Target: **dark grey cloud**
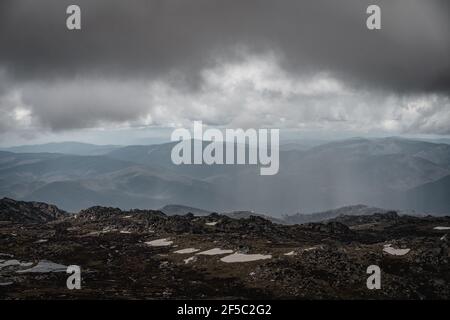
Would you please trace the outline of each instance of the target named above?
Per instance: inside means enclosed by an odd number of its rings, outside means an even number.
[[[86,0],[2,0],[0,6],[0,66],[7,69],[9,75],[17,80],[59,78],[92,75],[123,77],[163,78],[179,82],[179,86],[198,84],[201,71],[219,61],[239,60],[236,48],[242,48],[251,54],[272,51],[280,57],[282,67],[295,75],[326,71],[349,83],[401,92],[450,92],[450,5],[448,1],[426,0],[339,0],[290,1],[286,0]],[[65,29],[65,8],[74,2],[82,8],[82,32],[70,32]],[[379,4],[382,10],[382,30],[370,31],[365,28],[366,9],[369,4]]]
[[[0,134],[0,142],[10,140],[10,136],[34,137],[40,134],[60,134],[89,128],[96,130],[129,130],[146,126],[169,127],[180,125],[189,126],[192,120],[202,120],[208,125],[242,127],[274,127],[329,132],[351,131],[360,134],[379,132],[394,134],[450,134],[450,1],[426,0],[197,0],[0,0]],[[68,31],[65,26],[66,9],[69,4],[79,4],[82,10],[82,31]],[[382,11],[382,30],[370,31],[366,27],[366,9],[369,4],[379,4]]]

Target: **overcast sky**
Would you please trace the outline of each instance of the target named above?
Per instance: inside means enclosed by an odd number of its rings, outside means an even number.
[[[192,120],[201,120],[208,125],[222,127],[271,127],[298,132],[299,137],[311,135],[450,135],[450,1],[424,0],[327,0],[292,1],[282,0],[53,0],[0,0],[0,145],[42,142],[54,140],[79,140],[103,143],[143,141],[148,138],[169,136],[171,126],[190,126]],[[82,31],[66,30],[66,9],[69,4],[78,4],[82,11]],[[366,28],[366,9],[369,4],[378,4],[381,8],[381,30],[371,31]]]

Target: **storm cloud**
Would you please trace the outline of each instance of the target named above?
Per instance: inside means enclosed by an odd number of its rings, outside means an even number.
[[[0,130],[5,132],[22,128],[45,128],[58,131],[103,126],[112,123],[129,126],[162,125],[179,125],[199,118],[211,125],[223,125],[331,128],[377,129],[395,132],[449,134],[450,50],[450,5],[448,1],[397,0],[393,1],[344,0],[340,1],[236,0],[105,0],[91,1],[41,0],[3,0],[0,5]],[[82,9],[82,31],[68,31],[65,26],[67,5],[77,3]],[[382,14],[382,30],[371,31],[366,28],[366,9],[369,4],[379,4]]]

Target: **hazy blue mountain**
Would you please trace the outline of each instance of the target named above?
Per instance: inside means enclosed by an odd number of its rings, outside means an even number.
[[[448,214],[450,211],[450,174],[436,181],[425,184],[407,191],[403,202],[403,206],[431,213]]]
[[[447,145],[398,138],[364,139],[358,138],[328,143],[305,150],[292,147],[280,153],[280,173],[275,176],[259,176],[257,166],[224,166],[190,165],[174,166],[169,160],[173,143],[154,146],[132,146],[115,150],[108,155],[113,157],[144,164],[157,164],[183,175],[199,178],[210,183],[219,195],[223,195],[214,208],[226,210],[248,207],[258,211],[266,211],[280,213],[291,213],[299,210],[314,211],[361,202],[388,207],[399,204],[398,195],[404,191],[441,178],[449,174],[449,160],[450,150]]]
[[[175,203],[194,208],[202,208],[218,212],[232,212],[247,208],[257,212],[268,212],[276,216],[298,212],[316,212],[361,203],[374,207],[402,209],[416,209],[424,211],[450,212],[446,190],[445,177],[450,176],[450,146],[422,141],[395,138],[365,139],[357,138],[327,143],[304,150],[290,147],[280,153],[280,169],[278,175],[261,177],[258,165],[175,165],[171,162],[170,155],[174,143],[146,146],[130,146],[117,148],[104,155],[85,156],[49,153],[22,153],[0,152],[0,196],[55,203],[65,210],[75,211],[81,208],[97,204],[125,208],[158,208]]]
[[[86,177],[92,177],[93,175],[115,171],[135,164],[114,159],[103,156],[79,156],[56,154],[20,154],[0,153],[0,161],[4,164],[0,166],[0,177],[19,177],[33,180],[36,178],[48,181],[54,181],[72,179],[78,179]]]
[[[432,162],[424,157],[426,151],[431,152],[439,145],[421,142],[417,144],[404,139],[382,139],[378,140],[352,139],[352,140],[327,144],[304,151],[288,151],[280,153],[280,172],[274,176],[260,176],[256,167],[235,168],[234,174],[214,176],[207,180],[219,189],[218,194],[228,194],[236,208],[251,208],[256,211],[282,213],[290,213],[300,211],[311,212],[358,203],[365,203],[373,206],[388,207],[396,207],[398,195],[404,191],[441,178],[449,174],[448,166]]]
[[[129,161],[130,160],[138,164],[143,164],[162,165],[166,166],[170,164],[170,155],[172,148],[176,143],[163,143],[165,144],[147,145],[137,145],[127,146],[110,151],[107,155],[111,158]]]
[[[203,179],[221,175],[225,176],[235,174],[243,169],[247,169],[248,166],[214,165],[176,165],[171,162],[171,151],[176,142],[167,143],[147,146],[148,145],[133,146],[129,146],[117,149],[107,154],[108,157],[125,161],[131,161],[139,164],[157,166],[163,167],[179,174]],[[209,142],[204,142],[203,145],[206,146]]]
[[[390,211],[388,210],[375,207],[371,207],[364,205],[353,205],[351,206],[347,206],[335,209],[318,212],[307,214],[303,214],[299,213],[292,215],[287,215],[283,217],[284,221],[289,224],[299,224],[313,222],[318,222],[335,218],[341,215],[353,215],[357,216],[362,215],[371,215],[375,213],[384,213]]]
[[[20,199],[25,199],[55,203],[66,210],[75,211],[85,207],[97,204],[107,205],[112,204],[123,208],[158,207],[168,203],[178,202],[185,203],[200,201],[206,194],[210,200],[214,202],[213,189],[209,187],[209,183],[172,173],[166,169],[156,167],[146,166],[102,156],[75,156],[56,154],[18,154],[7,152],[0,152],[0,195]]]
[[[418,139],[418,140],[423,141],[434,143],[441,144],[450,144],[450,138],[431,138],[425,139],[427,138]]]
[[[11,152],[0,151],[0,169],[6,169],[15,167],[21,165],[30,164],[41,161],[45,159],[50,159],[62,156],[57,154],[41,153],[37,153],[19,154]]]
[[[85,143],[75,142],[59,142],[55,143],[51,143],[34,145],[25,145],[6,148],[1,149],[7,151],[18,153],[58,153],[78,155],[100,155],[105,154],[120,147],[116,145],[97,145]]]
[[[312,139],[300,139],[298,140],[290,140],[280,141],[280,150],[283,151],[305,150],[312,149],[310,148],[314,147],[330,142],[326,140]]]
[[[52,203],[71,212],[76,212],[84,208],[92,206],[95,204],[103,204],[111,202],[113,198],[91,189],[80,181],[57,181],[48,183],[34,190],[22,198],[33,201],[40,201]]]

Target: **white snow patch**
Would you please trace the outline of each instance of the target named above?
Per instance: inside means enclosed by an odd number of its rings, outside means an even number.
[[[396,249],[391,247],[391,244],[388,244],[384,245],[383,251],[389,254],[393,255],[402,256],[407,254],[410,250],[411,249]]]
[[[34,242],[36,243],[44,243],[48,241],[47,239],[40,239],[36,241]]]
[[[169,246],[173,244],[173,241],[171,241],[165,238],[161,239],[159,239],[145,242],[145,244],[156,247],[165,246]]]
[[[28,262],[20,262],[19,260],[13,259],[11,260],[7,260],[0,264],[0,269],[11,266],[18,266],[27,267],[32,265],[34,263]]]
[[[175,251],[174,252],[174,253],[181,254],[187,254],[194,253],[200,251],[200,249],[192,248],[184,248],[186,249],[182,249]]]
[[[450,227],[442,226],[437,226],[432,229],[439,230],[450,230]]]
[[[188,258],[183,260],[185,263],[186,264],[191,263],[189,262],[194,262],[196,260],[196,256],[193,256]]]
[[[321,246],[312,246],[314,247],[303,248],[302,251],[311,251],[315,250],[320,249],[323,247]]]
[[[123,234],[130,234],[133,232],[126,230],[121,230],[120,233]]]
[[[295,251],[291,251],[284,254],[286,256],[292,256],[296,255],[296,252]]]
[[[229,255],[222,258],[220,260],[227,263],[243,262],[247,262],[260,260],[271,259],[272,255],[252,254],[235,253],[230,255]]]
[[[197,255],[220,255],[224,254],[233,253],[233,250],[222,249],[218,248],[215,248],[208,250],[197,253]]]
[[[104,234],[114,232],[118,230],[107,227],[104,227],[106,228],[102,228],[104,229],[100,231],[93,231],[88,233],[87,236],[97,236],[101,234]]]
[[[0,282],[0,286],[6,286],[11,285],[14,283],[12,282],[2,282],[1,284]]]
[[[40,273],[59,272],[66,272],[67,268],[67,266],[55,263],[46,260],[42,260],[38,262],[38,264],[31,268],[17,271],[17,273]]]
[[[213,222],[206,222],[205,224],[209,226],[215,226],[218,222],[219,221],[215,221]]]
[[[122,218],[128,219],[132,217],[132,215],[127,215]]]

